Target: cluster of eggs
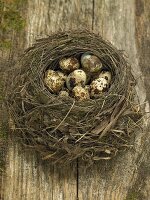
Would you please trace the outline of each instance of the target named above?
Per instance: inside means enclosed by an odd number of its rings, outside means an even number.
[[[92,99],[97,98],[109,89],[111,82],[112,76],[110,70],[107,69],[107,70],[103,67],[102,63],[98,57],[92,54],[89,53],[85,53],[81,55],[80,63],[77,58],[73,56],[69,57],[62,58],[59,62],[59,68],[56,72],[56,70],[48,69],[45,73],[44,81],[46,85],[50,91],[51,92],[60,96],[61,97],[67,97],[71,96],[72,97],[79,101],[92,98]]]

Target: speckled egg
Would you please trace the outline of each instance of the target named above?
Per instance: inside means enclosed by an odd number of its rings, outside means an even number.
[[[95,79],[94,82],[93,80],[90,86],[90,93],[91,97],[95,97],[96,98],[97,97],[104,92],[106,92],[108,89],[108,83],[106,79],[104,78],[97,78],[99,79]]]
[[[70,57],[68,58],[64,58],[59,61],[60,68],[64,71],[66,72],[70,72],[69,73],[79,68],[80,66],[78,59],[74,57]]]
[[[87,53],[84,53],[81,57],[81,61],[82,67],[85,71],[93,73],[98,72],[102,70],[102,64],[100,60],[97,56]]]
[[[109,85],[111,82],[112,76],[110,71],[103,71],[99,74],[99,78],[105,78],[107,81]]]
[[[90,96],[88,90],[80,85],[78,85],[74,87],[72,91],[73,97],[78,101],[82,101],[90,98]]]
[[[81,86],[85,86],[86,80],[86,74],[83,70],[79,69],[78,70],[74,70],[73,72],[69,74],[66,80],[66,85],[69,90],[72,90],[75,86],[80,84]]]
[[[45,74],[45,76],[44,81],[46,85],[50,90],[53,93],[57,93],[63,88],[66,78],[66,77],[62,72],[58,71],[51,70],[47,70]]]
[[[59,92],[59,97],[64,98],[69,97],[69,91],[63,90]]]

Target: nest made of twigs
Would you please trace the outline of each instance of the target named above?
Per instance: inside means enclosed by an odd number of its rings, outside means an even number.
[[[33,46],[27,50],[15,66],[12,72],[13,74],[11,81],[7,88],[7,105],[11,114],[11,119],[14,123],[15,127],[15,136],[24,144],[35,149],[41,153],[43,159],[50,159],[53,163],[57,162],[66,163],[71,161],[79,157],[89,161],[104,159],[109,159],[115,155],[118,150],[128,146],[130,136],[134,129],[136,122],[139,118],[137,117],[138,113],[134,103],[134,80],[131,74],[131,69],[121,51],[118,50],[100,36],[88,31],[75,31],[54,34],[46,38],[38,40]],[[73,56],[80,57],[83,53],[88,51],[99,57],[103,65],[110,68],[113,78],[113,82],[109,90],[97,99],[91,99],[80,102],[71,97],[63,99],[56,95],[51,93],[44,84],[43,79],[43,75],[48,68],[56,70],[60,59],[66,56]]]

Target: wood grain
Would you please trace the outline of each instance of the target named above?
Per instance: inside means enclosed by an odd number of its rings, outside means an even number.
[[[85,172],[83,170],[82,162],[79,167],[79,200],[86,199],[92,200],[96,199],[107,200],[116,200],[131,199],[142,200],[140,199],[148,200],[150,196],[148,190],[149,186],[148,183],[150,172],[149,167],[150,163],[147,159],[150,151],[148,144],[150,139],[147,125],[150,119],[145,118],[145,129],[143,133],[141,132],[137,132],[133,149],[127,152],[121,153],[117,157],[110,161],[104,161],[97,163]],[[136,1],[131,0],[121,1],[116,0],[110,1],[105,0],[103,1],[95,0],[94,7],[94,30],[103,35],[103,37],[109,40],[117,47],[122,50],[125,50],[128,54],[130,63],[132,64],[132,70],[137,82],[136,90],[141,104],[143,105],[143,110],[149,113],[149,105],[146,91],[145,86],[147,82],[147,76],[144,72],[145,63],[149,63],[148,60],[147,52],[149,47],[145,40],[145,47],[140,42],[137,47],[137,40],[143,43],[143,38],[148,41],[148,33],[145,38],[145,31],[148,32],[148,21],[147,17],[149,9],[148,7],[148,1]],[[141,9],[141,5],[137,8],[139,2],[143,5],[142,18],[142,23],[135,15],[138,11],[137,9]],[[138,52],[142,49],[140,48],[144,48],[142,52],[144,53],[146,57],[142,57],[140,61]],[[145,192],[142,190],[141,185],[145,185]],[[139,39],[139,34],[144,33]],[[149,69],[147,64],[147,70]],[[145,171],[146,175],[143,175]]]
[[[82,28],[90,28],[90,30],[92,26],[93,2],[92,0],[87,0],[89,1],[83,0],[84,1],[76,0],[66,0],[68,1],[62,0],[37,0],[33,1],[29,0],[27,19],[28,24],[27,27],[27,45],[29,46],[38,36],[40,37],[44,37],[47,35],[57,31],[64,30]]]

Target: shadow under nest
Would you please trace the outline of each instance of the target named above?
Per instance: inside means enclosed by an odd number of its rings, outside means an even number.
[[[131,73],[131,69],[121,51],[118,50],[100,36],[88,31],[72,31],[54,34],[46,38],[38,40],[32,47],[26,50],[24,54],[14,67],[10,74],[11,79],[7,87],[6,103],[13,123],[14,134],[17,139],[26,146],[32,148],[41,153],[43,160],[49,159],[53,163],[59,162],[65,164],[70,162],[80,157],[84,160],[90,162],[102,159],[109,159],[116,155],[117,151],[130,146],[129,140],[132,132],[133,132],[139,119],[139,113],[134,102],[134,90],[135,82]],[[60,59],[66,56],[72,56],[80,57],[82,53],[87,51],[99,57],[103,65],[109,67],[114,78],[109,91],[100,96],[98,99],[92,99],[81,102],[76,101],[71,97],[64,99],[50,92],[45,86],[43,80],[43,75],[48,68],[56,70]]]

